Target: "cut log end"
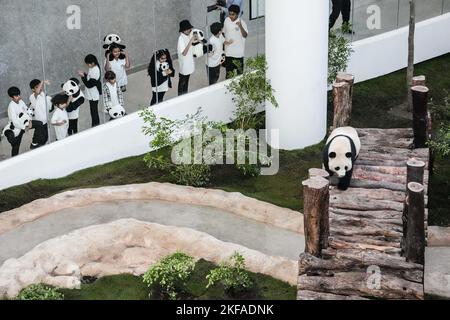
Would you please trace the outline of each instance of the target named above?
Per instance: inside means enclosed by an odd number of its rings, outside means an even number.
[[[315,189],[319,190],[325,188],[329,186],[329,181],[326,179],[325,178],[316,176],[317,177],[313,177],[303,182],[302,185],[311,189]]]
[[[417,168],[425,168],[426,164],[425,162],[419,160],[413,159],[411,159],[407,161],[407,166]]]
[[[411,192],[418,193],[424,192],[424,186],[420,184],[415,182],[412,182],[408,184],[408,188]]]
[[[339,82],[343,82],[341,81],[348,82],[353,82],[355,79],[355,77],[351,74],[340,72],[337,74],[336,81]]]
[[[310,169],[309,170],[309,179],[317,177],[322,178],[328,179],[330,177],[329,173],[325,170],[321,169],[314,168]]]
[[[336,82],[334,83],[333,84],[333,88],[339,89],[340,88],[349,87],[350,85],[348,83],[344,82]]]
[[[427,93],[429,92],[429,89],[427,87],[423,86],[414,86],[410,89],[414,92]]]

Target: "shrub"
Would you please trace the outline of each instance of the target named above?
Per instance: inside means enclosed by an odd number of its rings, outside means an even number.
[[[328,73],[328,84],[332,84],[336,78],[338,73],[346,70],[351,55],[353,51],[351,47],[350,42],[341,34],[334,31],[330,31],[329,42],[329,47],[328,58],[329,62]]]
[[[437,125],[431,141],[429,141],[429,145],[433,150],[437,156],[441,158],[445,158],[450,155],[450,95],[446,91],[446,96],[442,103],[436,104],[433,101],[431,104],[431,109],[433,116],[433,121],[440,124]]]
[[[36,285],[32,285],[22,290],[19,294],[16,299],[19,300],[42,300],[40,301],[47,300],[64,300],[64,295],[55,288],[42,284],[38,284]]]
[[[174,254],[164,258],[158,263],[148,270],[143,277],[143,281],[155,292],[158,291],[165,297],[167,297],[171,300],[177,300],[177,294],[184,289],[185,282],[191,275],[195,267],[195,262],[193,258],[181,252],[178,252]]]
[[[242,255],[237,252],[235,252],[229,259],[226,263],[221,263],[219,267],[214,269],[210,271],[206,278],[208,281],[207,288],[213,286],[217,283],[221,283],[225,288],[227,292],[233,295],[240,292],[247,290],[253,285],[253,281],[251,279],[249,273],[245,269],[245,259]]]

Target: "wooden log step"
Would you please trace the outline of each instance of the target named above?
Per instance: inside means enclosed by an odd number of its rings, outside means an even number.
[[[369,299],[358,296],[353,296],[337,295],[328,293],[308,291],[306,290],[299,290],[297,296],[297,300],[306,300],[304,301],[311,300],[329,300],[333,301],[340,300],[369,300]]]
[[[399,136],[408,138],[412,138],[414,137],[412,128],[392,128],[388,129],[372,128],[356,128],[356,129],[358,133],[361,137],[367,136],[371,136],[375,137],[380,136],[384,137],[395,136]]]
[[[358,159],[365,160],[369,159],[376,160],[386,160],[403,161],[407,161],[411,158],[409,155],[405,154],[394,154],[396,153],[387,154],[375,152],[362,152],[358,157]],[[415,159],[426,162],[428,159],[428,157],[415,157]]]
[[[411,271],[416,270],[423,271],[424,269],[423,265],[407,262],[405,257],[389,255],[377,251],[369,250],[363,250],[345,249],[339,250],[327,249],[323,251],[323,257],[325,258],[346,259],[354,261],[363,261],[369,265],[376,265],[382,268],[400,270],[406,270]]]
[[[334,257],[333,259],[323,259],[317,258],[308,254],[301,254],[299,261],[299,275],[320,276],[330,277],[337,273],[352,271],[363,272],[367,272],[370,266],[376,266],[380,268],[380,272],[384,274],[398,277],[402,279],[418,283],[422,283],[423,279],[423,267],[420,265],[411,264],[404,261],[399,261],[399,263],[392,265],[388,265],[387,262],[391,260],[389,255],[377,255],[378,261],[371,256],[363,256],[358,259],[353,255],[351,259]],[[380,263],[379,261],[384,261]]]
[[[399,156],[400,155],[405,156],[411,158],[419,158],[428,159],[430,151],[428,148],[422,149],[412,149],[395,148],[386,146],[369,144],[367,145],[362,145],[360,154],[368,153],[391,154]]]
[[[379,221],[381,220],[363,218],[343,216],[334,214],[330,214],[330,222],[332,226],[339,227],[360,228],[358,229],[366,228],[370,228],[384,230],[394,231],[397,233],[403,233],[403,228],[402,224],[396,221],[396,223],[392,223],[392,220],[387,220]]]
[[[336,249],[346,249],[369,250],[373,250],[382,252],[387,254],[398,255],[401,253],[400,244],[396,242],[393,243],[382,241],[378,244],[374,244],[360,243],[344,241],[332,235],[329,239],[329,247]],[[350,237],[346,238],[346,240],[355,241]],[[369,239],[365,241],[371,242],[376,240]]]
[[[404,192],[399,191],[395,191],[384,189],[373,189],[355,188],[351,188],[346,191],[342,191],[337,189],[331,190],[331,195],[346,195],[354,197],[366,198],[374,200],[388,200],[398,202],[404,202],[406,196]]]
[[[357,227],[353,226],[349,226],[344,223],[340,223],[335,220],[332,221],[331,234],[335,235],[350,236],[363,236],[369,238],[381,236],[386,238],[400,240],[403,234],[399,229],[403,228],[392,226],[386,226],[386,228],[381,228],[374,226],[359,226]]]
[[[347,209],[343,209],[331,207],[330,209],[330,213],[337,215],[352,217],[357,217],[362,218],[373,219],[388,220],[386,221],[392,220],[396,223],[402,219],[402,213],[397,211],[391,210],[369,211],[371,210],[365,211],[351,210]]]
[[[372,283],[373,275],[359,272],[349,272],[345,273],[338,273],[331,277],[318,277],[303,275],[298,278],[298,286],[300,290],[304,290],[318,292],[323,292],[327,293],[332,292],[333,294],[353,296],[360,296],[372,298],[389,299],[424,299],[423,285],[388,275],[380,274],[381,280],[377,283]],[[378,283],[379,287],[376,286]]]
[[[376,200],[370,199],[363,197],[355,197],[351,195],[343,194],[330,194],[330,206],[334,208],[357,210],[364,211],[368,210],[372,211],[383,210],[389,210],[398,211],[402,212],[404,207],[403,203],[387,200]]]
[[[402,149],[407,149],[411,147],[412,143],[412,139],[400,138],[398,139],[394,137],[390,137],[392,138],[381,139],[371,138],[362,138],[361,141],[362,145],[367,145],[365,146],[372,145],[376,146],[378,145],[382,145],[386,147]]]
[[[399,175],[407,175],[407,169],[404,167],[397,167],[377,166],[369,166],[361,165],[357,162],[356,161],[354,168],[354,169],[361,170],[369,172],[374,172],[386,174]]]
[[[382,228],[382,227],[389,228],[395,228],[403,227],[401,219],[381,219],[361,217],[344,215],[335,214],[330,211],[330,222],[334,225],[338,225],[343,224],[351,226],[372,226]]]
[[[407,160],[397,161],[399,160],[390,160],[370,159],[366,159],[358,158],[357,162],[356,160],[356,165],[375,166],[380,166],[399,167],[406,167]]]
[[[330,239],[331,239],[336,243],[335,247],[344,247],[347,243],[350,247],[348,248],[356,248],[359,244],[367,246],[385,247],[399,249],[401,248],[401,243],[400,245],[401,238],[397,236],[393,237],[386,236],[380,235],[374,235],[369,237],[364,235],[349,235],[351,236],[346,235],[331,233]],[[389,251],[389,254],[398,252],[394,250],[393,252]]]

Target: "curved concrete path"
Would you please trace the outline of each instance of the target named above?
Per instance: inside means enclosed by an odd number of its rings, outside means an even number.
[[[271,256],[279,256],[297,260],[299,253],[304,250],[304,235],[295,232],[280,228],[231,213],[221,209],[156,200],[142,200],[124,201],[120,200],[100,203],[94,203],[87,206],[62,209],[39,219],[22,225],[14,229],[0,235],[0,265],[4,263],[7,259],[20,257],[42,242],[71,232],[78,229],[94,225],[103,224],[121,219],[132,218],[143,221],[156,223],[169,226],[191,228],[208,234],[222,241],[238,244]]]

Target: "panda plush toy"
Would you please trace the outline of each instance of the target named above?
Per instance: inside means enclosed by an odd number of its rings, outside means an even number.
[[[11,122],[9,122],[2,132],[2,136],[6,136],[7,132],[10,131],[14,134],[14,137],[18,137],[21,131],[21,129],[15,127],[13,123]],[[31,117],[27,114],[29,113],[20,113],[19,116],[19,121],[23,123],[25,127],[28,127],[31,121]]]
[[[198,29],[193,29],[191,33],[191,38],[195,36],[197,37],[197,41],[193,42],[192,47],[193,45],[193,54],[195,58],[199,58],[203,56],[207,53],[208,49],[207,44],[206,46],[207,41],[204,36],[204,32]]]
[[[68,96],[72,97],[72,101],[69,105],[66,110],[68,113],[69,119],[73,120],[79,118],[79,107],[85,102],[85,98],[79,86],[80,82],[77,78],[72,78],[61,86],[63,90]]]
[[[338,189],[342,190],[346,190],[349,188],[353,172],[354,164],[358,157],[361,149],[361,143],[357,131],[351,127],[341,127],[343,128],[338,128],[333,131],[327,141],[323,154],[323,162],[325,170],[332,176],[336,176],[339,180]]]
[[[124,117],[126,114],[126,112],[124,108],[120,105],[117,105],[106,109],[111,118],[111,120],[113,120]]]
[[[126,49],[126,45],[121,44],[122,40],[119,35],[115,34],[110,34],[106,36],[105,35],[103,48],[106,50],[105,53],[105,58],[109,58],[110,62],[112,59],[111,53],[112,53],[111,47],[113,44],[119,47],[121,51],[121,55],[120,55],[119,59],[125,59],[125,53],[122,51]]]
[[[170,69],[170,64],[167,62],[163,62],[165,63],[161,63],[160,66],[160,71],[166,71]]]

